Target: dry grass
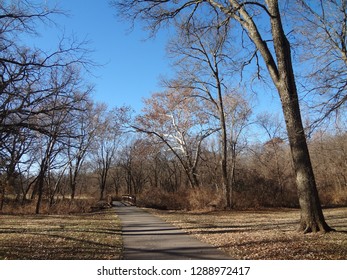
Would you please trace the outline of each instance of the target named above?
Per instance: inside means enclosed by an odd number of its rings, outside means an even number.
[[[233,259],[264,259],[262,260],[292,259],[308,260],[317,259],[332,260],[347,259],[347,208],[341,208],[337,209],[328,209],[324,211],[328,224],[338,231],[325,234],[304,234],[296,231],[299,220],[299,211],[291,209],[253,211],[236,211],[196,212],[168,211],[151,210],[151,212],[180,227],[189,233],[195,235],[199,239],[220,248],[229,254]]]
[[[96,205],[97,202],[98,201],[92,198],[83,197],[79,197],[72,200],[68,198],[55,201],[54,205],[49,206],[49,202],[47,199],[43,199],[40,210],[40,214],[54,214],[58,215],[71,214],[76,214],[89,212],[92,206]],[[14,198],[7,197],[5,200],[5,204],[0,214],[16,214],[20,215],[35,214],[37,200],[27,200],[24,202],[18,201]]]
[[[33,260],[46,259],[56,260],[63,259],[119,259],[122,250],[121,229],[120,223],[113,209],[111,209],[88,214],[68,215],[0,215],[0,259],[29,259]]]

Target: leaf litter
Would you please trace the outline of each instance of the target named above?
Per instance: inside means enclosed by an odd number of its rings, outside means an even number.
[[[324,214],[329,225],[337,231],[323,234],[304,234],[297,231],[300,214],[299,210],[293,209],[268,209],[252,211],[228,211],[200,212],[149,210],[153,213],[161,217],[165,220],[179,227],[203,241],[219,248],[227,253],[234,259],[269,260],[347,260],[347,208],[337,208],[333,209],[325,209]]]
[[[22,260],[29,259],[33,260],[42,259],[58,260],[63,259],[119,259],[121,254],[122,248],[121,227],[120,222],[113,209],[99,212],[75,215],[42,215],[36,216],[32,215],[0,215],[0,259],[17,259]]]

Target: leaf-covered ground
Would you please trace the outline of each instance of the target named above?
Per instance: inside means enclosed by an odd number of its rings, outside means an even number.
[[[121,225],[113,209],[93,213],[74,215],[13,215],[0,215],[0,259],[13,259],[22,260],[27,259],[34,260],[45,259],[49,260],[87,259],[91,260],[104,259],[119,259],[122,250]]]
[[[288,259],[312,260],[313,259],[338,260],[340,259],[347,260],[347,208],[341,208],[337,209],[330,209],[324,210],[325,217],[329,225],[338,231],[324,234],[305,234],[297,232],[300,214],[298,210],[288,209],[272,210],[250,211],[226,211],[205,213],[201,212],[164,211],[152,210],[151,211],[179,227],[203,241],[211,244],[225,251],[234,259],[261,259],[265,260]]]

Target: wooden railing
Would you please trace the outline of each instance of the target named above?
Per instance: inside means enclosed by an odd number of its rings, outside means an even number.
[[[122,202],[132,205],[136,205],[136,196],[132,195],[122,195]]]

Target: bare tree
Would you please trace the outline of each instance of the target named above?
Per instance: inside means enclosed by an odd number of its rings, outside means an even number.
[[[209,121],[208,115],[203,112],[201,105],[195,100],[191,100],[191,90],[181,89],[169,90],[167,92],[154,94],[150,99],[145,100],[146,105],[144,109],[144,114],[138,117],[137,122],[134,127],[137,131],[146,133],[154,136],[167,146],[181,164],[185,171],[191,187],[195,188],[199,186],[198,172],[197,170],[200,157],[201,147],[203,140],[220,129],[219,128],[211,127]]]
[[[29,3],[29,1],[19,0],[20,1],[0,2],[0,77],[0,117],[1,131],[0,142],[5,140],[7,135],[18,128],[22,127],[42,133],[49,133],[48,128],[36,121],[36,117],[41,114],[47,114],[48,110],[52,110],[51,106],[47,108],[41,105],[52,96],[54,96],[56,90],[55,85],[50,84],[49,81],[52,72],[61,73],[66,72],[70,77],[64,80],[65,83],[77,83],[81,81],[76,79],[77,75],[71,75],[69,73],[74,72],[80,72],[82,68],[91,63],[88,57],[88,52],[85,46],[86,42],[79,42],[76,40],[63,37],[57,46],[55,51],[48,53],[41,49],[28,46],[22,41],[22,35],[36,36],[36,25],[41,22],[45,23],[50,22],[50,16],[62,12],[56,9],[44,6],[40,4]],[[67,84],[59,84],[62,89]]]
[[[1,148],[3,149],[0,151],[1,157],[0,171],[4,176],[3,181],[0,187],[0,211],[2,210],[4,202],[6,190],[15,192],[18,199],[21,194],[21,190],[19,187],[19,179],[21,175],[21,172],[19,168],[20,163],[22,165],[26,164],[26,160],[23,156],[28,152],[31,142],[25,129],[20,129],[7,137],[6,142],[2,143]]]
[[[284,30],[280,8],[277,0],[253,1],[248,2],[235,0],[224,1],[214,0],[172,1],[159,1],[155,0],[143,1],[124,1],[120,0],[115,2],[121,14],[129,20],[143,19],[148,25],[154,31],[178,16],[185,18],[187,25],[194,18],[198,18],[202,16],[213,17],[215,11],[225,16],[220,18],[219,25],[235,23],[248,37],[255,47],[255,51],[252,57],[258,58],[258,52],[263,59],[267,70],[280,97],[292,154],[292,158],[295,171],[301,214],[300,229],[304,232],[330,231],[331,229],[325,221],[318,194],[302,121],[298,95],[291,54],[291,45]],[[265,24],[270,33],[262,33],[262,28]]]
[[[149,180],[150,175],[150,171],[147,169],[150,165],[150,160],[149,154],[152,148],[143,139],[139,138],[132,141],[123,149],[121,158],[119,162],[121,168],[125,171],[126,191],[127,194],[135,195],[141,192],[144,188],[146,184]]]
[[[9,146],[10,140],[20,136],[24,139],[36,139],[38,144],[41,140],[42,156],[38,164],[39,175],[25,189],[24,193],[28,192],[31,186],[36,185],[34,195],[38,194],[38,199],[36,212],[39,213],[45,186],[45,180],[50,173],[50,168],[54,160],[62,150],[68,139],[76,136],[73,130],[75,126],[73,113],[77,111],[83,111],[82,101],[89,92],[84,86],[81,76],[82,69],[92,62],[88,58],[86,44],[70,38],[63,37],[58,44],[55,51],[49,52],[33,46],[29,46],[25,40],[25,36],[37,37],[37,25],[42,24],[53,23],[51,16],[55,14],[63,14],[63,12],[54,7],[50,7],[42,4],[23,0],[16,1],[1,1],[0,6],[0,123],[0,149]],[[29,155],[21,153],[22,158]],[[30,150],[36,141],[32,141]],[[16,167],[19,170],[18,163]]]
[[[36,119],[49,133],[37,135],[40,141],[41,153],[39,165],[39,172],[36,181],[35,190],[38,194],[38,198],[36,210],[37,215],[39,213],[44,191],[44,181],[47,173],[53,169],[54,163],[63,152],[70,139],[76,136],[74,129],[75,127],[75,117],[74,112],[85,109],[81,105],[84,101],[86,95],[76,91],[74,82],[71,84],[66,82],[66,78],[71,79],[70,75],[74,76],[76,73],[72,72],[66,77],[67,72],[61,73],[56,73],[54,72],[51,78],[51,83],[56,85],[56,89],[50,99],[45,99],[45,103],[40,105],[46,107],[50,113],[38,115]],[[65,159],[62,164],[58,164],[58,166],[63,166],[68,164]],[[63,83],[65,87],[60,87],[61,83]]]
[[[232,76],[230,74],[235,66],[232,56],[232,50],[230,42],[228,25],[218,26],[219,15],[216,12],[216,24],[207,23],[200,18],[198,22],[193,19],[187,25],[177,22],[178,35],[171,40],[168,46],[168,51],[176,61],[175,66],[177,70],[178,79],[173,82],[165,82],[171,88],[182,88],[191,89],[192,98],[202,99],[205,103],[209,104],[211,117],[216,119],[220,128],[221,158],[220,164],[222,177],[222,188],[226,195],[226,208],[232,208],[232,182],[234,182],[235,152],[238,138],[235,129],[237,122],[244,122],[249,114],[250,110],[244,115],[242,119],[236,120],[236,111],[240,111],[239,107],[243,106],[247,102],[230,102],[235,94],[234,101],[241,98],[235,91],[228,86]],[[229,174],[229,153],[230,155],[231,169]],[[225,105],[225,99],[228,99],[229,104]]]
[[[107,182],[109,178],[109,173],[115,160],[116,153],[119,148],[121,148],[122,141],[124,141],[123,134],[123,128],[129,121],[129,116],[130,110],[126,107],[115,108],[110,111],[107,110],[106,105],[102,105],[102,107],[98,110],[100,114],[96,116],[98,125],[92,148],[92,158],[95,163],[94,166],[99,182],[100,200],[104,200],[107,186]]]
[[[284,188],[285,181],[284,177],[285,171],[288,167],[283,164],[285,155],[283,148],[285,144],[284,133],[282,124],[278,117],[275,116],[268,113],[264,113],[257,117],[257,123],[265,133],[267,136],[267,140],[264,145],[263,159],[258,158],[261,164],[271,173],[271,177],[275,178],[275,184],[273,187],[273,199],[280,201],[279,206],[283,202]]]
[[[295,8],[299,13],[295,18],[301,23],[295,31],[302,36],[300,43],[303,47],[304,52],[301,56],[301,61],[310,67],[305,67],[304,75],[305,79],[304,89],[309,92],[312,101],[310,107],[316,111],[318,110],[318,116],[315,117],[314,126],[323,121],[334,113],[338,113],[339,109],[344,110],[347,98],[346,91],[347,86],[346,82],[347,76],[347,1],[343,0],[314,1],[306,0],[299,0]]]
[[[347,159],[347,152],[346,131],[334,134],[323,130],[315,132],[310,140],[310,145],[312,156],[313,165],[317,173],[317,181],[323,194],[323,199],[325,204],[342,205],[345,203],[347,196],[347,176],[346,172],[347,164],[346,157]]]
[[[104,108],[95,106],[92,102],[88,101],[84,102],[85,108],[82,107],[81,110],[77,110],[75,115],[76,119],[76,125],[74,126],[74,130],[75,137],[69,138],[69,142],[67,146],[67,155],[69,159],[69,185],[71,193],[71,199],[75,198],[77,183],[78,178],[84,161],[87,155],[88,151],[90,151],[94,138],[97,132],[98,126],[99,124],[96,116],[100,115],[100,111]]]
[[[231,94],[227,94],[224,98],[225,110],[225,118],[227,126],[227,131],[228,157],[229,162],[228,167],[228,178],[230,186],[230,190],[229,195],[227,198],[231,206],[233,205],[233,190],[235,187],[236,169],[236,165],[238,156],[242,151],[245,147],[245,143],[246,143],[244,134],[245,130],[250,123],[249,119],[252,112],[252,110],[249,103],[243,95],[237,92],[232,92]]]

